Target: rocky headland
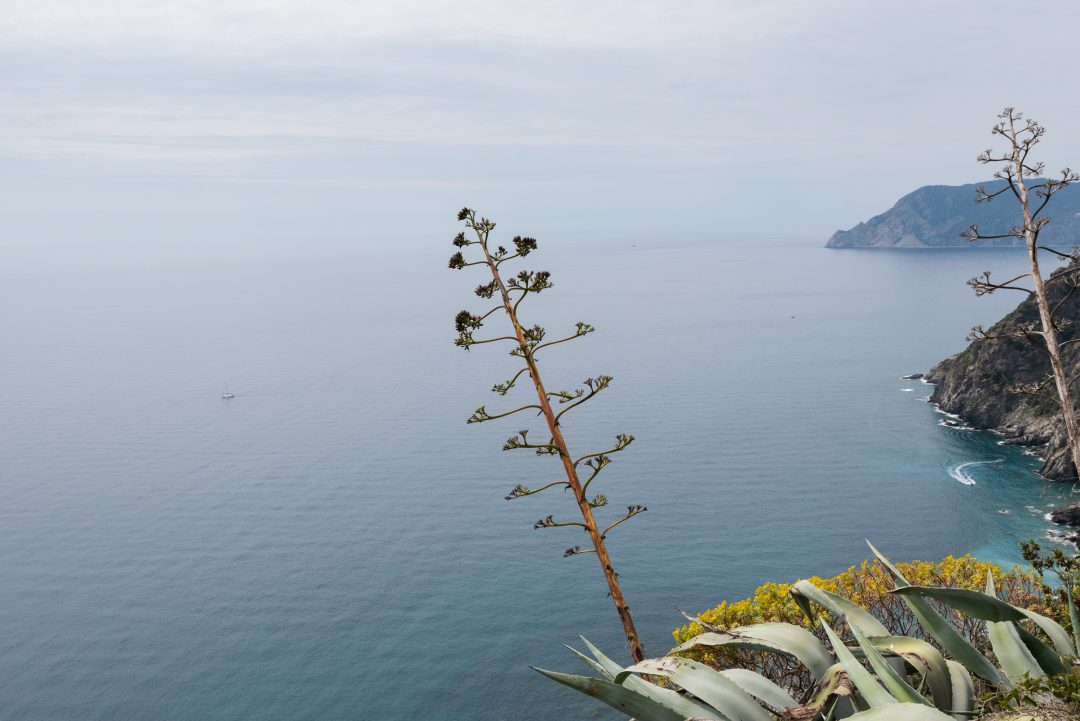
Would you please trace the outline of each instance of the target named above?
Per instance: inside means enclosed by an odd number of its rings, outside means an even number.
[[[1049,377],[1050,369],[1045,353],[1030,340],[1009,335],[1027,324],[1038,323],[1038,312],[1033,299],[1029,297],[986,332],[990,335],[1007,337],[972,341],[965,350],[940,362],[926,374],[925,380],[936,385],[930,399],[944,411],[958,415],[970,426],[1000,433],[1006,444],[1032,447],[1044,461],[1040,474],[1049,479],[1067,482],[1078,481],[1076,470],[1072,464],[1054,387],[1051,382],[1037,395],[1017,392],[1016,386],[1040,383]],[[1073,321],[1064,328],[1060,335],[1063,342],[1080,336],[1080,290],[1070,295],[1068,283],[1059,281],[1047,284],[1052,305],[1064,301],[1059,317]],[[1054,512],[1052,520],[1080,529],[1080,503],[1072,507]],[[1080,371],[1080,343],[1064,347],[1063,357],[1073,376]],[[1080,269],[1080,261],[1074,261],[1068,269]]]
[[[1004,180],[956,186],[937,185],[925,186],[903,197],[890,209],[847,230],[836,231],[826,244],[831,248],[926,248],[963,247],[971,244],[959,235],[973,224],[978,224],[984,233],[1004,233],[1018,222],[1017,204],[1011,194],[1004,194],[992,202],[975,203],[976,189],[981,185],[991,192],[1004,188]],[[1056,194],[1047,215],[1053,220],[1042,232],[1040,241],[1047,245],[1068,246],[1080,243],[1080,187],[1072,186]],[[977,242],[978,247],[1008,247],[1023,245],[1018,239],[1010,237]]]

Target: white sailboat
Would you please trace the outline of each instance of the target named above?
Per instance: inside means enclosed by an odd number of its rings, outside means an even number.
[[[231,393],[228,389],[227,381],[226,380],[223,390],[222,395],[222,399],[231,399],[235,397],[235,394]]]

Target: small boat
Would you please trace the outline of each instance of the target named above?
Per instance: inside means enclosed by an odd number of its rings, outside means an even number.
[[[227,381],[226,380],[222,394],[222,399],[231,399],[235,397],[235,394],[230,392],[227,385]]]

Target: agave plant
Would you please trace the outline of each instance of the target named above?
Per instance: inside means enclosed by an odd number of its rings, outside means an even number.
[[[899,571],[871,543],[869,547],[895,581],[892,593],[899,594],[933,644],[916,638],[892,635],[883,623],[852,601],[801,580],[790,591],[809,620],[821,624],[832,651],[807,629],[788,623],[763,623],[731,629],[711,628],[674,649],[670,656],[642,661],[623,668],[582,637],[590,656],[571,648],[598,676],[589,677],[535,669],[543,675],[593,697],[641,721],[677,721],[705,719],[720,721],[820,721],[849,717],[855,721],[946,721],[974,716],[976,678],[995,688],[1008,689],[1028,678],[1068,673],[1075,662],[1080,642],[1054,620],[998,599],[989,573],[985,591],[910,585]],[[740,668],[722,670],[676,655],[695,646],[750,649],[794,657],[810,671],[816,684],[802,699],[759,673]],[[975,648],[963,634],[935,609],[935,601],[986,623],[993,653],[1000,667]],[[852,639],[846,643],[829,624],[824,614],[847,625]],[[1033,631],[1019,624],[1028,621]]]

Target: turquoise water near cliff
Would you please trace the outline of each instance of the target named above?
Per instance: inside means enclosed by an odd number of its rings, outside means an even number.
[[[499,452],[502,442],[529,419],[468,426],[463,421],[480,403],[504,407],[489,387],[513,374],[512,358],[487,346],[465,353],[451,346],[453,314],[473,302],[480,275],[445,271],[450,245],[324,253],[297,249],[235,263],[194,255],[173,260],[75,263],[27,251],[0,270],[0,648],[0,719],[541,719],[608,718],[603,708],[533,674],[529,664],[576,671],[578,664],[562,647],[582,632],[620,658],[623,644],[593,557],[561,558],[581,537],[570,529],[533,531],[536,518],[573,511],[558,494],[504,502],[510,487],[557,473],[554,459]],[[1035,476],[1038,461],[990,435],[941,426],[923,383],[897,380],[961,349],[970,326],[994,321],[1015,304],[1015,297],[974,298],[963,281],[986,268],[1005,274],[1025,262],[1016,251],[832,252],[794,239],[593,240],[569,237],[544,240],[530,267],[552,270],[557,286],[524,312],[554,332],[584,319],[599,330],[543,360],[548,386],[561,388],[602,372],[615,375],[614,385],[565,424],[572,451],[601,450],[617,432],[638,437],[596,483],[615,509],[639,502],[650,511],[612,533],[611,551],[649,652],[666,651],[678,606],[694,610],[748,594],[762,581],[831,574],[866,557],[864,537],[900,560],[969,552],[1000,562],[1016,562],[1016,539],[1044,536],[1049,527],[1042,515],[1068,492]],[[219,398],[225,379],[236,398]]]

